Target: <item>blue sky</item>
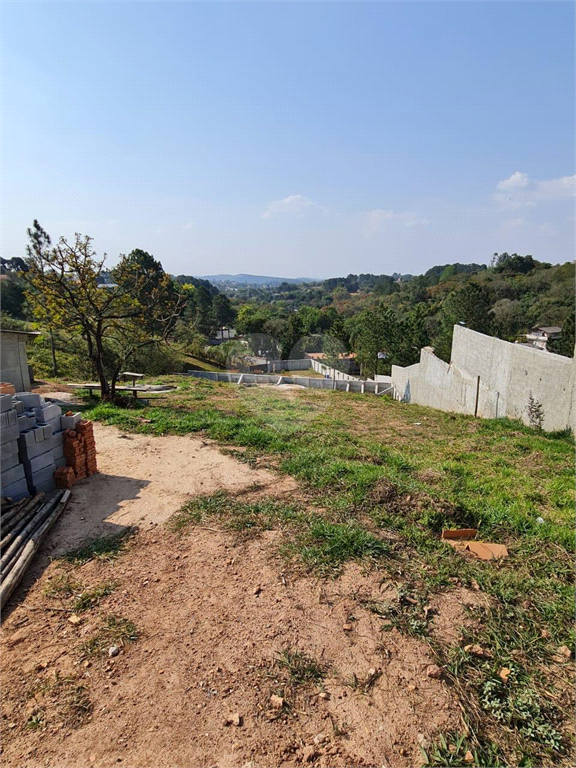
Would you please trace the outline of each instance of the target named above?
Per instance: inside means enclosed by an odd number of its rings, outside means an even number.
[[[436,263],[488,261],[494,251],[514,251],[557,263],[574,259],[574,92],[575,5],[570,2],[206,2],[20,2],[3,4],[3,256],[23,255],[27,229],[36,217],[53,238],[78,232],[93,236],[96,250],[114,258],[137,247],[151,252],[169,272],[201,275],[219,272],[324,277],[353,273],[422,272]]]

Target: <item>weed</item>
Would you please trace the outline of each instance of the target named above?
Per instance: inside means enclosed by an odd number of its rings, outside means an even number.
[[[138,636],[137,628],[133,622],[125,618],[114,615],[109,615],[104,623],[96,633],[82,644],[80,650],[83,657],[105,652],[110,646],[122,646],[130,642],[134,642]]]
[[[296,525],[305,522],[309,516],[295,504],[286,504],[282,502],[267,498],[251,502],[245,502],[228,493],[221,491],[214,494],[195,497],[185,504],[170,520],[170,527],[176,531],[182,530],[191,525],[195,525],[208,518],[217,518],[225,529],[245,534],[256,533],[278,526]]]
[[[372,689],[378,680],[383,674],[381,668],[369,670],[365,677],[359,677],[353,672],[351,679],[347,681],[344,681],[344,684],[363,694],[368,694]]]
[[[369,610],[387,621],[382,627],[383,630],[390,630],[394,628],[404,634],[414,637],[423,637],[427,635],[431,614],[430,609],[422,595],[415,597],[403,588],[399,588],[397,598],[394,602],[369,601],[365,603]]]
[[[107,582],[83,591],[78,595],[74,603],[73,611],[80,612],[96,607],[104,597],[109,595],[113,592],[117,585],[112,582]]]
[[[556,751],[561,751],[563,738],[553,724],[557,717],[550,705],[546,705],[526,679],[519,675],[517,668],[511,666],[507,681],[492,676],[481,685],[480,694],[480,702],[484,709],[501,724],[517,730],[527,738]]]
[[[276,665],[287,673],[289,682],[291,686],[298,686],[313,683],[317,683],[323,680],[327,670],[326,666],[321,664],[303,652],[296,650],[294,651],[287,649],[278,654],[275,660]]]
[[[491,742],[480,746],[473,744],[464,734],[442,734],[434,745],[427,749],[421,748],[424,763],[423,768],[431,768],[435,766],[456,766],[460,768],[465,765],[476,766],[486,766],[490,768],[498,768],[504,764],[497,746]]]
[[[35,698],[37,705],[26,724],[28,729],[36,729],[45,727],[52,719],[57,720],[69,727],[77,727],[83,723],[92,711],[92,704],[87,689],[73,676],[61,676],[57,671],[52,678],[44,681],[39,684],[28,694],[30,698]]]
[[[542,403],[535,398],[530,392],[527,408],[527,413],[530,426],[541,432],[545,416]]]
[[[82,585],[74,576],[70,571],[62,569],[51,575],[47,581],[43,588],[43,593],[46,597],[53,598],[67,598],[72,596],[82,589]]]
[[[77,565],[81,565],[91,560],[96,559],[106,560],[110,561],[116,558],[126,546],[128,538],[134,533],[134,529],[130,528],[126,528],[120,532],[88,541],[76,549],[67,552],[61,557],[65,561]]]

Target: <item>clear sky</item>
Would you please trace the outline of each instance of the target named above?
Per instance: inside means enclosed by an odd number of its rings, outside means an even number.
[[[220,272],[322,277],[359,273],[422,272],[436,263],[488,261],[494,251],[514,251],[555,263],[574,259],[575,4],[571,2],[218,2],[3,2],[3,176],[2,255],[24,255],[27,229],[36,217],[53,238],[78,232],[93,236],[96,250],[114,258],[137,247],[151,252],[169,272],[199,275]]]

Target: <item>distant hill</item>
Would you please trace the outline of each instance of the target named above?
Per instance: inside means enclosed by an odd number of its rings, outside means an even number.
[[[217,275],[209,275],[201,276],[201,278],[215,284],[219,283],[243,285],[279,285],[283,283],[296,284],[318,282],[311,278],[287,278],[268,276],[244,274],[231,275],[229,274],[219,274]]]

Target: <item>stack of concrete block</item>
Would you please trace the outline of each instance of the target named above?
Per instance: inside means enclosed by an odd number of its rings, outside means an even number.
[[[24,468],[19,458],[18,441],[19,433],[18,414],[13,405],[13,398],[11,394],[1,394],[0,399],[1,456],[1,480],[2,496],[9,496],[13,498],[19,498],[28,494],[28,490]]]
[[[65,465],[63,445],[63,432],[60,421],[62,412],[59,406],[47,403],[42,396],[34,393],[23,392],[15,394],[15,400],[22,403],[23,410],[18,419],[22,430],[18,440],[20,459],[23,465],[30,495],[41,491],[48,492],[55,489],[54,473],[55,469]]]
[[[96,453],[92,423],[81,419],[81,414],[69,412],[64,416],[60,407],[46,402],[41,395],[28,392],[1,395],[2,445],[2,495],[16,498],[41,491],[49,492],[57,488],[69,488],[75,481],[97,472]]]

